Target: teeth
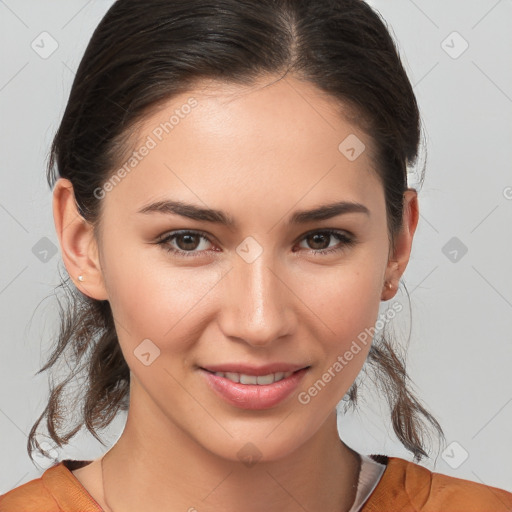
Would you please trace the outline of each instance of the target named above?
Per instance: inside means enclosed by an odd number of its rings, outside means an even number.
[[[278,381],[284,378],[285,374],[284,372],[276,372],[275,375],[275,381]],[[293,372],[288,372],[287,376]]]
[[[242,384],[257,384],[258,382],[258,377],[256,376],[247,375],[243,374],[240,374],[240,381],[238,381]]]
[[[274,374],[268,374],[270,375],[258,376],[257,376],[256,380],[258,385],[266,385],[271,384],[274,382],[275,378]]]
[[[293,372],[278,372],[271,374],[259,376],[250,375],[231,372],[215,372],[215,375],[226,378],[234,382],[243,384],[260,385],[267,385],[281,380],[290,376]]]

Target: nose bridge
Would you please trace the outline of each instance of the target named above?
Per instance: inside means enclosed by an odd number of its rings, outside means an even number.
[[[253,240],[248,240],[246,244],[242,243],[237,250],[237,254],[233,263],[233,268],[228,277],[228,298],[224,306],[225,334],[240,338],[253,345],[265,345],[271,342],[276,338],[290,333],[292,326],[292,313],[290,301],[290,292],[279,277],[281,270],[273,253],[270,249],[265,249]]]

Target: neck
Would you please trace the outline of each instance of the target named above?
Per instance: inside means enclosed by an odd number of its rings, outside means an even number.
[[[335,410],[315,435],[290,454],[278,460],[243,463],[218,457],[202,447],[175,425],[167,425],[165,438],[153,429],[145,429],[144,422],[134,421],[135,417],[143,417],[132,403],[124,431],[118,441],[102,460],[104,497],[109,512],[133,512],[143,510],[150,512],[173,510],[212,512],[221,511],[234,512],[242,509],[246,512],[295,512],[300,509],[312,511],[347,512],[355,500],[360,464],[359,455],[341,441],[337,430]]]

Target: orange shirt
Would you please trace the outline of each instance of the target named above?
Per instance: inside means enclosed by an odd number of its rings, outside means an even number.
[[[424,467],[397,457],[377,456],[370,456],[387,466],[379,482],[362,508],[360,512],[512,512],[512,493],[490,486],[433,472]],[[69,461],[65,460],[45,470],[41,477],[30,481],[0,496],[0,512],[104,512],[66,465]]]

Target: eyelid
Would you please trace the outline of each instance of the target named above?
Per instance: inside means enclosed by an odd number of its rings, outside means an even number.
[[[210,238],[216,238],[211,235],[207,233],[200,230],[192,229],[180,229],[176,230],[169,231],[158,237],[155,241],[156,244],[164,246],[168,252],[174,253],[179,255],[182,254],[193,256],[191,255],[200,255],[208,251],[205,250],[199,251],[185,251],[178,249],[165,247],[165,244],[176,238],[181,235],[192,235],[197,236],[202,239],[206,240],[210,243],[216,245]]]
[[[349,231],[342,229],[334,228],[330,228],[320,228],[312,229],[304,233],[297,238],[295,243],[302,241],[305,238],[311,235],[318,233],[322,233],[337,234],[341,236],[344,236],[351,239],[355,239],[355,235]]]
[[[347,248],[356,244],[357,242],[355,235],[347,230],[332,228],[316,228],[308,231],[299,236],[294,243],[294,245],[300,243],[309,236],[316,234],[327,234],[330,236],[338,238],[339,243],[333,247],[322,249],[306,249],[306,252],[315,255],[325,255],[336,252],[340,252]],[[196,235],[206,240],[210,243],[214,243],[211,238],[216,239],[211,235],[201,230],[193,229],[179,229],[166,232],[158,237],[154,243],[164,246],[164,249],[171,253],[175,254],[179,256],[188,257],[200,256],[209,252],[208,250],[196,251],[186,251],[173,248],[165,247],[166,242],[170,241],[181,235],[191,234]]]
[[[155,241],[157,243],[169,238],[174,235],[191,233],[203,236],[211,242],[215,237],[209,233],[196,229],[180,229],[168,231],[158,236]],[[317,229],[312,229],[300,235],[293,243],[296,243],[302,240],[308,236],[313,234],[320,233],[326,233],[324,232],[343,234],[350,238],[355,238],[355,235],[351,232],[343,229],[331,228],[315,228]]]
[[[197,229],[179,229],[175,230],[168,231],[158,236],[155,241],[156,243],[161,242],[174,236],[180,235],[189,234],[199,235],[207,239],[211,242],[211,238],[216,238],[209,234]]]

